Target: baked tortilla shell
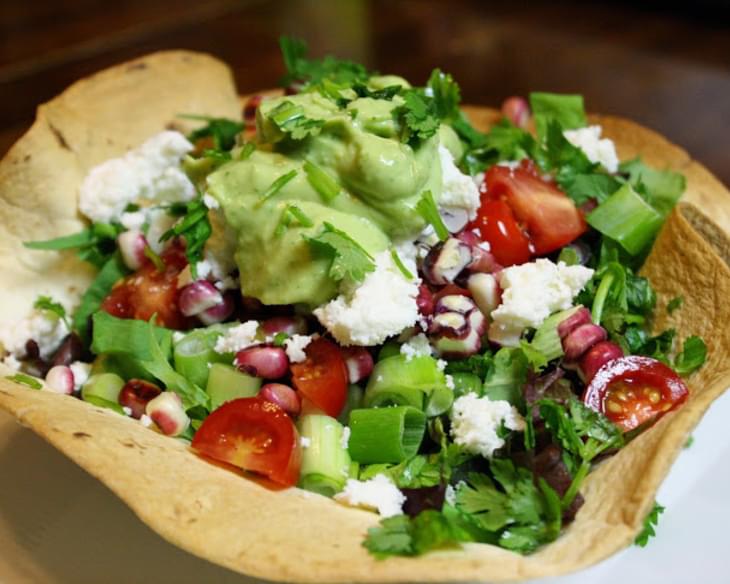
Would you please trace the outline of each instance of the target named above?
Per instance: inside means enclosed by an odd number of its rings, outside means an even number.
[[[655,286],[659,298],[656,327],[674,326],[681,337],[699,333],[708,342],[708,362],[688,380],[692,395],[682,408],[665,416],[656,425],[590,474],[582,491],[587,501],[560,539],[528,557],[491,546],[473,544],[420,557],[376,560],[361,546],[367,529],[380,521],[375,514],[342,506],[324,497],[296,489],[273,492],[239,474],[199,459],[181,442],[159,435],[133,420],[70,397],[36,391],[0,378],[0,405],[110,488],[148,525],[167,540],[196,555],[239,572],[273,580],[299,582],[504,582],[563,574],[594,564],[632,543],[653,503],[655,493],[687,438],[713,400],[730,384],[730,329],[716,324],[730,321],[730,239],[692,204],[683,203],[670,215],[643,270]],[[119,84],[117,108],[124,116],[137,101],[140,84],[120,82],[131,65],[122,65],[76,85],[76,108],[42,106],[37,123],[0,164],[0,269],[12,271],[0,301],[20,308],[30,305],[39,289],[58,296],[71,282],[84,287],[88,274],[80,271],[66,274],[49,259],[52,270],[41,276],[37,262],[18,267],[19,240],[50,237],[78,229],[80,222],[75,213],[75,193],[86,169],[141,141],[193,106],[176,101],[184,91],[161,93],[147,128],[130,118],[128,129],[100,114],[92,127],[72,132],[84,100],[96,96],[98,86]],[[727,210],[729,193],[700,166],[656,134],[621,119],[599,118],[625,158],[640,150],[654,164],[688,172],[688,201],[699,201],[714,217]],[[217,90],[229,91],[230,78],[224,67],[208,57],[186,53],[167,53],[150,57],[159,78],[191,88],[180,60],[183,55],[211,67]],[[50,170],[39,164],[14,173],[26,152],[44,161],[66,162],[72,169],[63,171],[63,189],[47,190]],[[224,100],[206,103],[214,115],[238,115],[238,109]],[[491,110],[469,108],[475,119],[485,128],[497,115]],[[682,295],[684,305],[670,316],[664,310],[669,299]],[[107,148],[105,139],[118,133],[125,139]],[[68,148],[62,147],[48,120],[61,131]],[[2,319],[11,315],[3,305]],[[24,196],[35,204],[24,205]],[[170,99],[167,110],[161,102]]]

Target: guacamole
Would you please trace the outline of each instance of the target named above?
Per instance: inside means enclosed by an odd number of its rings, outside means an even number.
[[[264,100],[259,108],[257,118],[257,149],[248,158],[227,163],[207,177],[207,191],[221,204],[227,223],[237,233],[236,262],[240,271],[243,293],[270,305],[302,303],[311,307],[323,304],[337,294],[339,285],[328,276],[329,259],[314,256],[306,238],[318,235],[326,222],[347,233],[372,255],[387,249],[393,240],[414,237],[425,227],[425,221],[414,208],[425,190],[430,190],[437,201],[441,191],[442,179],[438,148],[440,142],[453,151],[460,147],[453,130],[445,126],[432,137],[413,146],[400,140],[401,129],[393,111],[404,102],[398,94],[388,99],[355,96],[343,107],[316,91]],[[283,108],[293,108],[317,126],[317,130],[302,136],[282,131],[276,117]],[[324,172],[340,186],[339,195],[326,199],[313,184],[304,167],[305,162]],[[371,79],[370,86],[376,89],[388,84],[407,82],[391,77]],[[307,218],[308,226],[288,216],[292,206]],[[291,179],[271,195],[271,186],[282,177]],[[287,220],[287,229],[280,227]]]

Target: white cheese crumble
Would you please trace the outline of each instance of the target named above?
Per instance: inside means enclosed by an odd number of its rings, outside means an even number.
[[[499,279],[502,290],[502,303],[491,313],[492,323],[489,330],[489,339],[505,346],[518,346],[521,334],[527,328],[536,328],[552,313],[570,308],[574,298],[583,288],[593,275],[593,270],[582,266],[568,266],[562,262],[555,264],[547,259],[539,259],[533,262],[507,268],[501,271]]]
[[[1,362],[4,366],[13,371],[17,371],[20,369],[21,365],[20,361],[12,354],[9,354],[3,358]]]
[[[455,388],[455,383],[452,375],[446,374],[445,377],[445,383],[448,389],[452,390],[452,392]]]
[[[152,426],[154,423],[152,419],[147,415],[143,413],[141,417],[140,417],[139,421],[143,426],[148,428]]]
[[[419,315],[416,301],[419,289],[420,279],[407,280],[392,259],[390,251],[385,250],[375,257],[375,270],[367,274],[363,282],[353,289],[347,290],[332,301],[312,311],[320,322],[335,338],[342,345],[373,346],[381,343],[390,337],[417,323]],[[417,274],[415,263],[403,254],[400,259],[412,274]]]
[[[69,330],[64,320],[60,318],[55,314],[46,310],[34,309],[27,318],[21,319],[12,324],[3,326],[0,330],[0,344],[14,359],[21,359],[26,356],[26,344],[30,339],[37,343],[41,358],[48,359],[57,349],[65,337],[69,334]]]
[[[164,131],[151,137],[140,146],[121,157],[109,160],[92,168],[80,187],[79,208],[82,213],[94,222],[110,222],[119,218],[127,206],[131,203],[142,201],[153,203],[184,201],[192,200],[196,194],[194,186],[180,167],[180,163],[185,154],[193,150],[193,146],[181,133],[173,131]]]
[[[206,192],[203,196],[203,202],[206,207],[211,210],[218,209],[220,205],[216,198]]]
[[[132,416],[133,411],[132,408],[125,406],[123,406],[122,409],[124,413],[128,416]]]
[[[471,453],[489,458],[493,455],[494,451],[504,446],[505,440],[497,434],[503,424],[508,430],[522,431],[525,427],[525,421],[514,406],[503,400],[492,401],[487,397],[479,397],[473,393],[468,393],[454,400],[450,416],[452,422],[450,433],[455,443]]]
[[[303,448],[307,448],[311,446],[311,439],[307,437],[301,435],[300,440],[300,446]]]
[[[412,337],[406,342],[401,345],[400,350],[401,354],[405,355],[407,361],[411,361],[413,358],[423,356],[431,356],[432,350],[430,343],[426,335],[420,332],[419,334]]]
[[[164,233],[168,231],[179,219],[172,216],[162,209],[151,209],[146,213],[147,221],[147,225],[145,235],[150,248],[156,253],[160,253],[170,244],[172,240],[161,242],[160,239]]]
[[[312,341],[314,337],[307,335],[303,335],[295,334],[284,341],[285,351],[290,362],[295,363],[303,362],[306,358],[306,354],[304,350]]]
[[[217,340],[214,349],[216,353],[228,353],[237,352],[247,348],[262,343],[257,337],[259,323],[254,320],[250,320],[238,325],[230,328],[221,336]]]
[[[77,391],[84,385],[90,376],[91,368],[91,364],[80,361],[75,361],[69,366],[73,375],[74,383],[74,390]]]
[[[375,510],[383,517],[388,517],[401,514],[406,498],[393,482],[385,474],[379,474],[369,480],[363,481],[348,479],[343,491],[334,496],[335,500],[348,506],[359,507]]]
[[[471,177],[461,172],[456,165],[453,156],[445,146],[439,145],[438,149],[442,174],[442,191],[438,203],[446,210],[461,209],[467,212],[469,219],[473,220],[476,216],[476,212],[480,204],[480,198],[478,189]]]
[[[340,442],[341,447],[345,450],[347,450],[349,446],[349,441],[351,433],[350,427],[346,426],[343,429]]]
[[[147,219],[146,213],[141,210],[139,211],[127,212],[121,213],[120,222],[125,229],[135,231],[142,231]]]
[[[619,162],[614,142],[607,138],[601,139],[602,128],[599,124],[587,127],[564,131],[563,133],[566,139],[572,144],[582,150],[591,162],[600,164],[610,173],[616,173],[618,170]]]

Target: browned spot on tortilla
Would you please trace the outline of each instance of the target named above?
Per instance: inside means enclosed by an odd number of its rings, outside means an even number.
[[[78,431],[80,432],[75,432],[73,433],[73,437],[81,439],[89,438],[93,437],[91,435],[85,432],[84,432]]]
[[[127,68],[128,71],[143,70],[147,68],[148,66],[146,62],[139,62],[131,65]]]
[[[53,125],[49,123],[49,127],[59,144],[62,148],[67,150],[71,150],[69,145],[61,131]]]

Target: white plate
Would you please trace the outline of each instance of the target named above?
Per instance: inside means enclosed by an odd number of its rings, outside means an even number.
[[[207,582],[219,584],[259,584],[259,580],[243,577],[185,553],[161,539],[135,517],[132,512],[102,485],[32,433],[21,428],[6,414],[0,413],[0,583],[71,584],[152,582],[181,584]],[[596,567],[571,576],[542,581],[538,584],[643,584],[730,583],[730,572],[727,568],[727,527],[730,523],[730,506],[727,501],[730,488],[730,396],[730,391],[717,401],[696,431],[694,444],[681,455],[657,498],[667,509],[661,518],[657,537],[644,549],[632,547]]]

